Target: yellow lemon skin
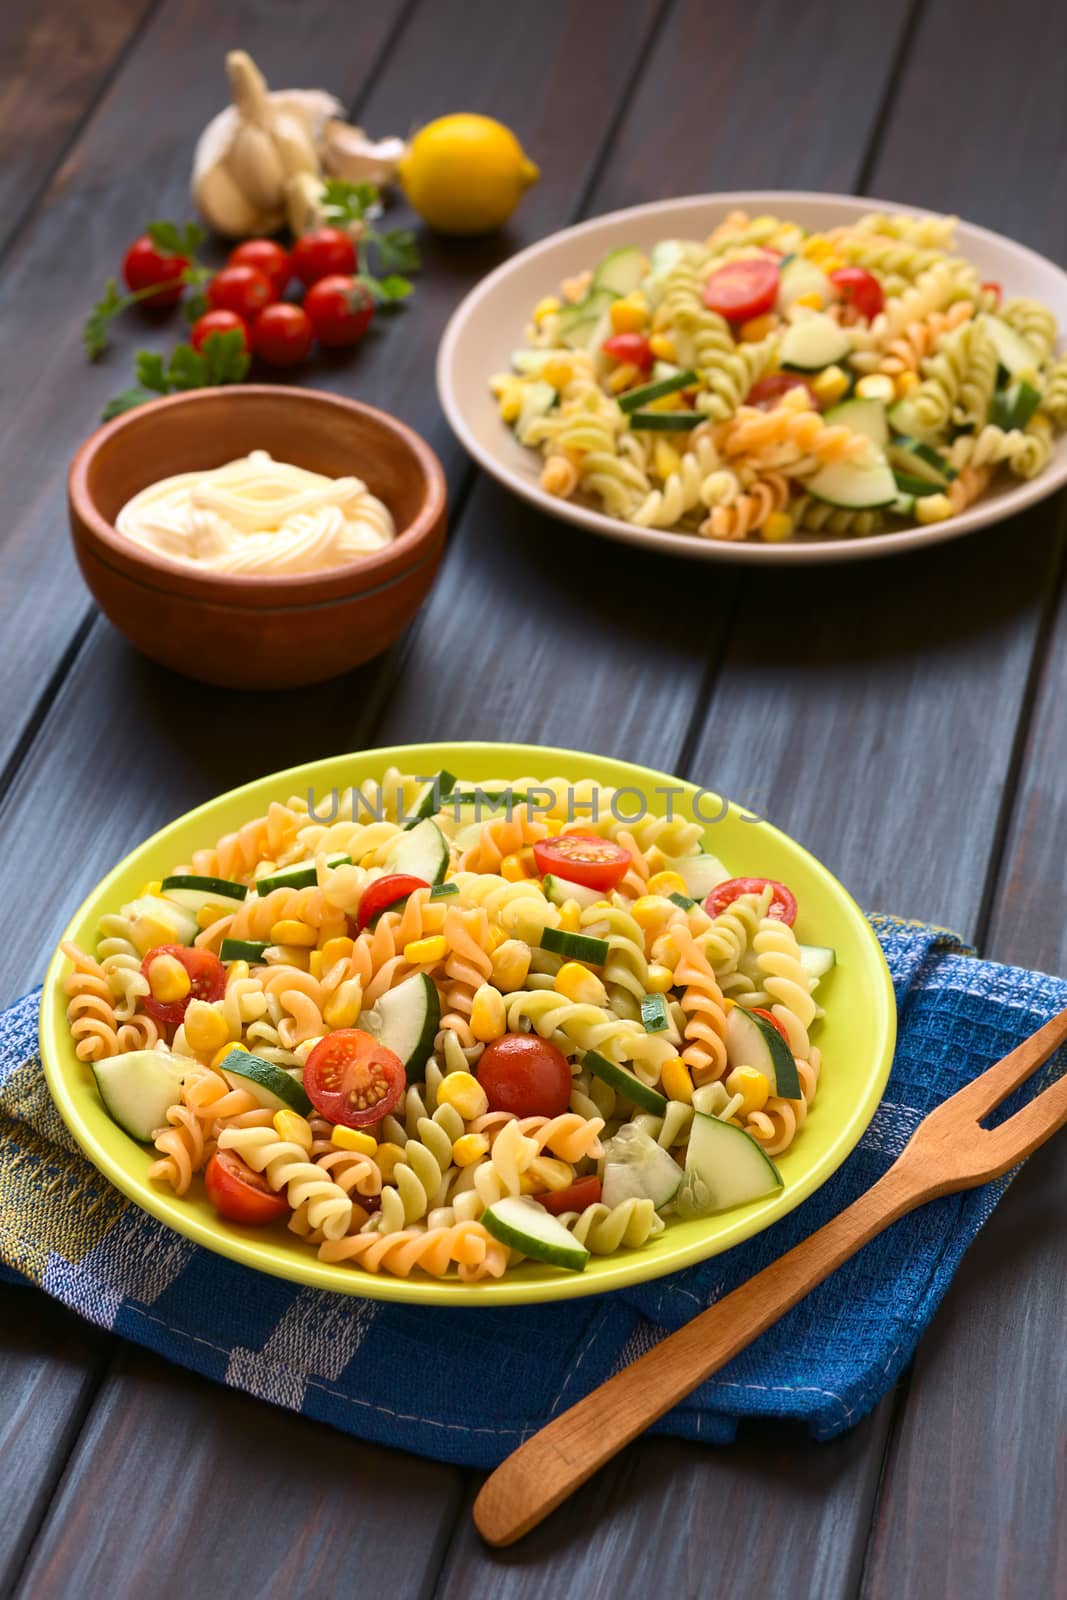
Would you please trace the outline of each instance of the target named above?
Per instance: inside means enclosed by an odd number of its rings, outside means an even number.
[[[430,122],[414,136],[398,166],[398,174],[409,204],[430,227],[445,234],[474,235],[489,232],[503,225],[513,212],[526,188],[539,179],[539,168],[527,158],[514,134],[499,121],[477,114],[454,114]]]

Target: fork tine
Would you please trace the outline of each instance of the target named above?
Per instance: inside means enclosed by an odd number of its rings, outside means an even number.
[[[986,1135],[985,1150],[992,1155],[995,1167],[990,1176],[1002,1175],[1027,1157],[1057,1131],[1067,1125],[1067,1072],[1061,1077],[1036,1095],[1028,1104]]]
[[[1064,1009],[1002,1059],[954,1095],[944,1104],[951,1104],[957,1112],[969,1113],[977,1121],[989,1114],[1023,1083],[1067,1041],[1067,1009]]]

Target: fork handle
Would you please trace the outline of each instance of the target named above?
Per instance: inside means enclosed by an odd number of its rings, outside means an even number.
[[[820,1229],[554,1419],[504,1461],[485,1482],[473,1507],[474,1523],[489,1544],[503,1547],[522,1537],[625,1446],[759,1336],[868,1241],[927,1198],[930,1186],[898,1162],[870,1189]]]

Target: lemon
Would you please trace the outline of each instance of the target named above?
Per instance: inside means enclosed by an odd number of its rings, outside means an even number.
[[[525,156],[517,137],[505,126],[492,118],[476,114],[454,114],[433,121],[415,134],[398,166],[398,174],[409,204],[433,228],[444,233],[469,235],[484,233],[500,227],[511,216],[525,189],[540,177],[539,168]]]

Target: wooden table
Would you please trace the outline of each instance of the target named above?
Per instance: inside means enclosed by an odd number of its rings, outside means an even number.
[[[299,9],[269,0],[6,0],[0,26],[7,85],[0,101],[4,431],[0,449],[3,633],[0,739],[4,901],[10,912],[0,1000],[35,984],[69,911],[119,856],[159,824],[231,784],[326,753],[423,738],[514,736],[614,753],[691,777],[753,803],[820,855],[866,905],[951,924],[994,958],[1066,971],[1067,611],[1062,600],[1063,498],[962,542],[885,563],[774,574],[655,559],[545,521],[475,473],[446,428],[433,392],[433,352],[448,314],[477,277],[513,250],[583,216],[654,198],[747,186],[860,191],[960,212],[1061,259],[1067,251],[1067,120],[1061,86],[1067,14],[1054,0],[883,0],[883,4],[670,0],[502,5],[491,0],[304,0]],[[746,1428],[734,1449],[639,1442],[524,1545],[499,1555],[483,1550],[468,1519],[476,1475],[362,1444],[201,1380],[92,1330],[30,1289],[0,1293],[0,1590],[26,1596],[350,1595],[365,1586],[400,1596],[711,1593],[748,1597],[1067,1594],[1067,1540],[1063,1534],[1067,1165],[1056,1145],[1036,1156],[974,1247],[905,1380],[854,1432],[821,1446],[781,1427]],[[411,306],[354,358],[320,366],[310,381],[392,409],[428,437],[447,466],[452,542],[432,596],[410,633],[384,659],[321,689],[263,697],[205,691],[141,660],[93,610],[69,554],[64,503],[65,466],[108,394],[125,385],[142,328],[124,322],[104,364],[87,367],[78,333],[92,296],[147,218],[183,215],[194,134],[223,100],[222,53],[237,43],[253,52],[275,85],[329,85],[375,133],[394,133],[451,109],[484,109],[513,125],[545,173],[505,235],[466,243],[424,238],[426,268]]]

